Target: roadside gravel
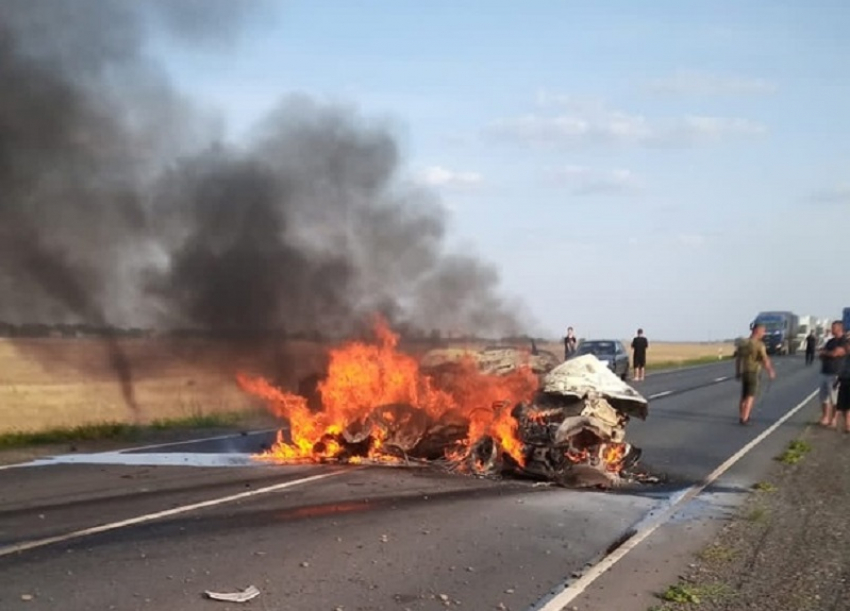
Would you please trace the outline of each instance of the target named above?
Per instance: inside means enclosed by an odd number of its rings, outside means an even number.
[[[798,462],[777,461],[768,480],[759,484],[752,497],[745,502],[739,515],[728,523],[713,541],[683,573],[680,581],[659,595],[660,600],[654,610],[698,609],[702,611],[850,611],[850,459],[850,435],[812,426],[796,443]]]

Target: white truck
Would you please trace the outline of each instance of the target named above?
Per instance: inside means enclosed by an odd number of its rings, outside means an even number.
[[[818,318],[814,316],[808,315],[801,315],[799,318],[799,322],[797,331],[798,347],[801,351],[805,351],[805,346],[806,338],[813,329],[817,335]]]

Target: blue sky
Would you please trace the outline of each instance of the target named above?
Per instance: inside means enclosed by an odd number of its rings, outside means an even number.
[[[451,247],[477,253],[499,267],[505,293],[525,299],[539,330],[555,335],[572,324],[582,336],[629,336],[641,325],[651,339],[715,339],[741,334],[759,309],[781,309],[836,318],[850,299],[850,65],[850,5],[840,1],[582,2],[577,1],[325,1],[272,3],[272,14],[253,22],[231,48],[188,49],[163,42],[157,48],[176,84],[199,104],[221,112],[230,137],[237,140],[284,96],[299,92],[355,107],[368,117],[387,121],[400,140],[407,173],[438,191],[450,212]]]

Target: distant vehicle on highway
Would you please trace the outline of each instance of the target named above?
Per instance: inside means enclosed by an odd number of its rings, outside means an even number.
[[[798,321],[798,326],[796,338],[798,349],[804,351],[808,335],[814,331],[817,336],[816,322],[817,320],[815,316],[807,315],[800,315]]]
[[[617,340],[582,340],[579,344],[575,353],[571,358],[584,355],[591,354],[608,366],[611,370],[623,380],[628,379],[630,365],[628,352],[622,342]]]
[[[798,346],[797,337],[797,329],[799,325],[799,317],[791,311],[766,311],[758,314],[752,324],[764,324],[766,332],[763,340],[769,354],[796,354]]]

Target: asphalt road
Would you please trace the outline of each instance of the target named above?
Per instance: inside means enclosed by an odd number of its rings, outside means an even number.
[[[805,368],[801,358],[776,359],[778,378],[763,390],[750,428],[737,425],[737,387],[730,362],[652,375],[634,386],[651,399],[649,419],[629,424],[629,440],[644,449],[643,464],[670,477],[669,485],[634,486],[611,493],[555,489],[514,481],[496,482],[444,475],[423,469],[378,468],[286,467],[253,464],[245,457],[269,439],[265,434],[143,448],[130,452],[67,456],[0,472],[0,609],[87,611],[94,609],[254,609],[290,611],[418,610],[454,608],[527,610],[618,541],[622,534],[680,489],[700,480],[812,392],[817,382],[816,368]],[[816,415],[814,405],[788,421],[735,474],[740,481],[756,481],[778,445]],[[246,606],[204,599],[204,590],[231,591],[254,584],[262,594]]]

